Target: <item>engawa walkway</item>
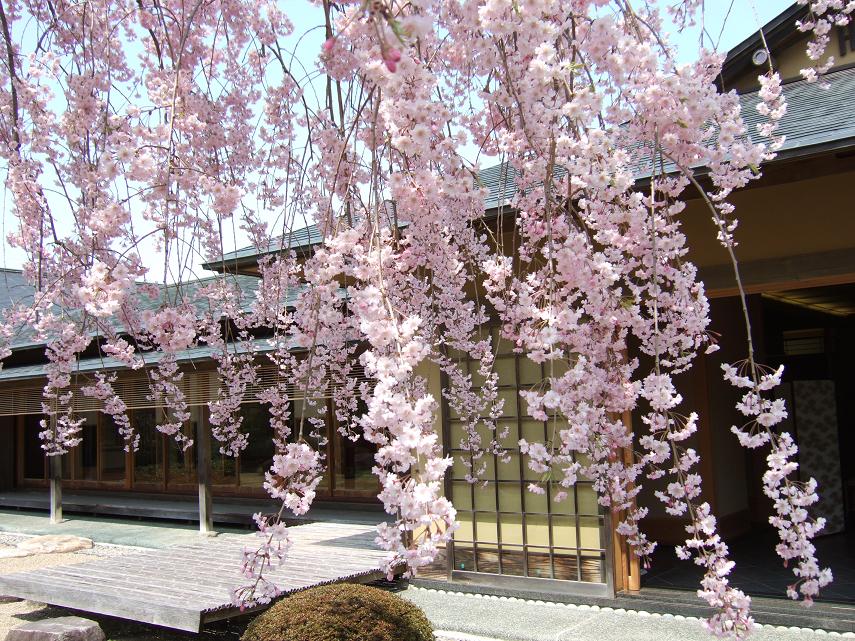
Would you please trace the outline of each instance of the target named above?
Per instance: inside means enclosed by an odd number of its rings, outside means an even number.
[[[243,546],[257,546],[259,539],[253,535],[225,535],[217,538],[204,538],[196,543],[117,556],[76,564],[0,576],[0,594],[187,631],[198,632],[204,623],[237,615],[241,611],[231,604],[231,590],[245,581],[238,573]],[[293,545],[284,565],[267,576],[288,593],[317,585],[340,582],[368,582],[383,576],[380,568],[384,553],[374,547],[375,528],[365,525],[337,523],[314,523],[289,528]]]
[[[79,491],[64,489],[62,500],[64,512],[68,514],[83,514],[123,518],[132,517],[170,521],[195,522],[198,518],[198,501],[194,495],[170,495],[115,491]],[[375,524],[385,519],[385,513],[379,503],[358,503],[326,502],[317,499],[306,517],[290,517],[289,521],[294,523],[318,521],[355,522]],[[234,498],[218,496],[213,498],[213,518],[215,523],[245,526],[253,526],[252,515],[256,512],[269,513],[278,511],[280,504],[271,499]],[[49,491],[45,488],[0,491],[0,509],[49,510]]]

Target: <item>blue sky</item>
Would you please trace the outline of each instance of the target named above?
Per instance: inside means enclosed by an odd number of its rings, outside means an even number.
[[[758,31],[760,27],[792,5],[794,0],[704,0],[704,16],[706,31],[718,45],[718,51],[726,51],[738,44],[750,35]],[[680,59],[688,62],[698,49],[700,27],[696,28],[682,34],[672,33],[671,38],[678,48]],[[710,46],[710,39],[705,37],[704,44]],[[664,6],[668,0],[659,0],[659,4]]]

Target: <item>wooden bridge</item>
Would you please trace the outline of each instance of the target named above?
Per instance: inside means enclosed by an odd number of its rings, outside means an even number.
[[[194,544],[149,550],[75,564],[22,572],[0,576],[0,594],[12,596],[87,612],[111,616],[198,633],[204,623],[242,614],[231,602],[231,590],[246,581],[239,574],[242,549],[257,546],[260,539],[253,535],[223,535],[216,538],[205,538]],[[318,522],[289,528],[293,544],[284,565],[266,576],[287,593],[319,585],[340,582],[370,582],[382,576],[381,565],[385,554],[374,546],[375,529],[368,525]]]

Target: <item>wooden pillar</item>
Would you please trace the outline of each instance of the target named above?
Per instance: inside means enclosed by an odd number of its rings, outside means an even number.
[[[640,559],[626,543],[624,539],[624,552],[626,556],[626,576],[625,589],[629,591],[639,591],[641,588],[641,574]],[[634,457],[632,449],[626,447],[623,452],[625,465],[629,466],[634,463]],[[628,411],[623,413],[622,420],[628,431],[632,432],[632,414]],[[635,500],[633,500],[633,507],[635,507]]]
[[[200,412],[201,414],[196,433],[197,472],[199,505],[199,521],[200,533],[204,535],[215,535],[213,524],[211,485],[211,450],[210,435],[207,428],[207,423],[204,419],[204,412]]]
[[[638,591],[641,587],[641,576],[640,559],[634,552],[623,535],[618,534],[616,527],[619,521],[626,516],[622,510],[619,514],[613,514],[612,525],[612,530],[614,557],[614,575],[616,591]],[[622,450],[623,463],[628,466],[633,465],[634,459],[633,452],[629,447]],[[632,432],[632,418],[630,412],[624,412],[621,418],[628,431]]]
[[[616,582],[625,591],[639,591],[641,587],[641,568],[640,559],[635,553],[624,537],[615,531],[614,535],[615,549],[620,549],[620,553],[615,555],[615,568],[620,567],[620,576]],[[632,411],[624,411],[621,416],[621,420],[628,434],[633,434]],[[624,464],[628,467],[634,464],[634,454],[632,448],[624,448],[622,454]],[[629,359],[629,353],[625,350],[622,355],[622,360],[627,363]],[[632,499],[632,507],[636,508],[636,500]],[[614,528],[618,523],[613,523]]]
[[[48,456],[49,468],[50,502],[50,520],[51,524],[58,524],[63,521],[62,502],[62,455]],[[57,418],[56,413],[52,413],[50,417],[50,424],[52,432],[55,434],[57,429]]]

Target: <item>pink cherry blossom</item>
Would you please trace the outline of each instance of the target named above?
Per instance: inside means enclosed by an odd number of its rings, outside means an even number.
[[[57,10],[38,0],[16,0],[0,4],[4,64],[0,66],[0,154],[16,223],[8,242],[25,256],[23,271],[34,297],[7,310],[0,326],[0,356],[8,356],[19,332],[30,331],[46,350],[42,437],[47,455],[62,455],[80,442],[83,419],[74,411],[79,359],[91,350],[146,374],[159,430],[189,448],[190,402],[184,389],[187,358],[203,347],[217,369],[217,387],[208,403],[211,428],[223,454],[236,457],[249,444],[240,405],[255,400],[268,407],[275,454],[263,486],[282,506],[270,519],[257,514],[259,545],[245,550],[236,604],[267,603],[281,592],[266,575],[285,560],[291,544],[282,514],[309,512],[326,469],[327,399],[341,437],[374,445],[374,471],[388,519],[376,529],[387,573],[418,574],[454,536],[457,512],[442,488],[454,462],[443,450],[462,449],[460,479],[485,484],[489,461],[520,455],[538,478],[528,489],[560,499],[582,478],[591,480],[601,506],[620,516],[615,529],[645,562],[657,544],[645,535],[640,490],[647,479],[661,479],[657,496],[668,513],[688,519],[685,542],[676,553],[704,570],[699,595],[716,611],[706,625],[716,635],[741,639],[751,631],[750,598],[728,582],[733,565],[702,492],[698,453],[690,446],[701,419],[678,393],[674,377],[692,367],[697,355],[715,350],[706,295],[679,222],[688,194],[699,193],[738,277],[736,191],[751,183],[784,143],[777,129],[788,108],[780,77],[771,68],[759,77],[758,131],[748,131],[737,94],[718,89],[724,54],[701,49],[693,62],[678,64],[663,25],[668,15],[680,30],[703,18],[701,0],[633,5],[607,0],[446,0],[315,3],[319,28],[294,35],[290,4],[266,0],[211,2],[93,0]],[[742,394],[736,406],[747,422],[730,430],[745,448],[768,448],[763,490],[774,503],[779,556],[793,563],[795,582],[781,590],[809,604],[833,577],[817,560],[813,540],[825,522],[808,511],[818,498],[815,480],[797,481],[796,446],[780,425],[789,411],[773,391],[784,373],[758,364],[749,338],[745,361],[723,367],[724,378]],[[535,381],[520,390],[518,411],[551,426],[548,437],[510,440],[500,366],[509,353],[536,367]],[[832,28],[848,24],[855,2],[799,0],[809,6],[806,78],[817,79],[833,62],[825,56]],[[115,374],[97,373],[81,387],[112,418],[129,449],[138,445]],[[464,151],[470,144],[507,173],[499,192],[490,194]],[[459,443],[439,442],[442,403],[461,425]],[[312,61],[294,49],[292,35],[312,36]],[[250,251],[224,257],[243,237],[253,244]],[[202,262],[218,270],[215,278],[199,280]],[[621,417],[639,415],[634,434]],[[251,286],[235,269],[258,275]],[[741,291],[747,337],[751,320]]]

